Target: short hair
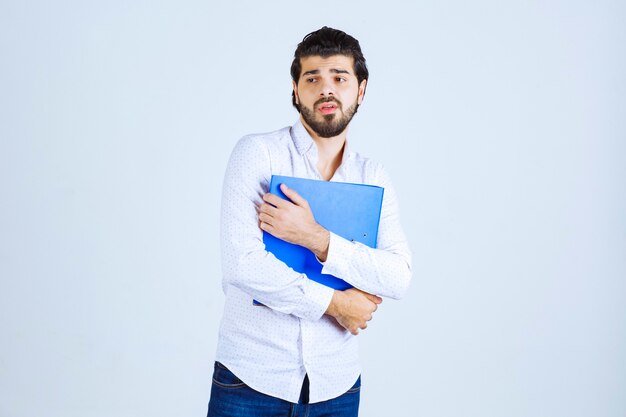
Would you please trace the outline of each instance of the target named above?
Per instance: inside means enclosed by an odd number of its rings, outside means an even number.
[[[294,55],[294,59],[291,66],[291,75],[294,82],[298,83],[301,71],[301,58],[312,56],[320,56],[324,58],[334,55],[341,55],[352,57],[354,61],[354,69],[359,85],[364,80],[368,80],[369,74],[365,59],[361,50],[358,40],[342,31],[325,26],[320,29],[306,35],[296,49]],[[295,92],[292,91],[292,105],[300,112],[299,106],[296,102],[295,96]]]

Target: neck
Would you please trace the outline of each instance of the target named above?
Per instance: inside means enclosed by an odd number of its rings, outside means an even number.
[[[303,125],[312,138],[316,145],[318,153],[318,158],[317,167],[320,174],[325,180],[330,180],[341,163],[343,155],[344,147],[346,141],[348,128],[347,128],[340,134],[336,136],[328,138],[321,137],[315,133],[305,121],[300,117],[301,121]]]
[[[326,158],[333,158],[341,154],[347,137],[348,128],[338,135],[330,138],[321,137],[315,133],[305,121],[300,117],[301,122],[317,146],[319,156],[322,157],[322,155]]]

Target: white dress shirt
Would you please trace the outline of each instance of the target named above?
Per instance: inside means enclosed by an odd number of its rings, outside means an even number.
[[[270,133],[245,136],[235,146],[227,167],[223,185],[221,225],[223,284],[226,300],[220,328],[216,358],[253,389],[297,404],[304,378],[307,373],[310,381],[309,401],[314,403],[334,398],[346,392],[356,381],[360,373],[357,338],[338,324],[333,317],[324,314],[331,301],[333,290],[314,281],[288,267],[265,249],[257,208],[263,203],[262,196],[267,193],[272,174],[322,180],[317,168],[317,146],[299,120],[295,125]],[[349,150],[346,142],[342,162],[330,181],[376,185],[385,188],[376,249],[339,237],[331,232],[327,259],[323,264],[322,273],[332,274],[361,290],[384,297],[399,299],[406,293],[411,277],[411,258],[410,251],[399,221],[397,197],[387,174],[382,165]],[[266,306],[253,306],[253,299],[260,301]]]

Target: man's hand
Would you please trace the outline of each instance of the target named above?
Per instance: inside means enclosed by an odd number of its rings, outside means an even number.
[[[320,261],[324,262],[327,256],[330,237],[329,232],[317,223],[307,201],[296,192],[281,183],[281,190],[291,201],[285,200],[269,192],[263,196],[264,203],[259,207],[259,225],[261,229],[280,239],[305,247],[313,252]]]
[[[330,304],[325,314],[330,315],[336,319],[339,324],[354,335],[358,335],[360,329],[366,329],[368,321],[372,319],[373,313],[377,310],[378,304],[382,303],[382,298],[362,291],[356,288],[352,288],[344,291],[339,291],[335,290]]]

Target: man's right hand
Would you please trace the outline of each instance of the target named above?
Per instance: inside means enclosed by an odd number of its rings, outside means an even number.
[[[378,304],[382,303],[382,298],[365,292],[355,288],[353,288],[343,291],[339,291],[335,290],[330,304],[325,314],[327,314],[335,318],[339,324],[349,331],[354,335],[358,335],[359,329],[366,329],[368,321],[372,319],[373,313],[377,310]]]

